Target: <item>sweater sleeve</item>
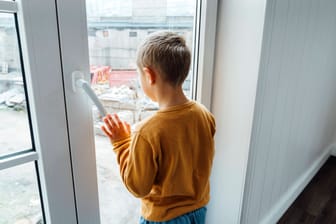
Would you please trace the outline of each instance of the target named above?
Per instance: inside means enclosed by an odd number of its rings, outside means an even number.
[[[149,143],[139,134],[135,133],[132,137],[113,143],[114,151],[117,156],[117,161],[119,165],[121,177],[124,183],[127,188],[134,196],[139,197],[143,197],[150,193],[152,187],[156,176],[158,167],[156,160],[156,156],[153,149]]]

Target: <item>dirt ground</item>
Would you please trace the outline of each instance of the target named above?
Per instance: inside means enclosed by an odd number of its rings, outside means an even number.
[[[96,146],[97,170],[99,194],[99,199],[101,219],[102,224],[126,224],[138,223],[140,202],[129,193],[123,185],[120,178],[117,164],[109,142],[107,138],[102,136],[95,136]],[[36,174],[33,163],[26,164],[0,171],[0,224],[38,224],[41,217],[41,209]],[[29,131],[26,113],[20,111],[0,110],[0,156],[7,153],[30,148]]]

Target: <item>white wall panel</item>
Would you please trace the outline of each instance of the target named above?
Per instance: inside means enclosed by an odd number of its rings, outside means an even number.
[[[336,2],[332,0],[269,0],[267,4],[262,52],[252,135],[247,180],[245,190],[243,217],[242,223],[274,223],[299,192],[323,163],[329,154],[330,146],[334,141],[336,122],[336,60]]]
[[[218,11],[215,62],[212,110],[216,117],[217,124],[216,143],[216,152],[211,182],[211,200],[208,208],[207,223],[227,223],[229,224],[240,223],[240,218],[246,170],[252,125],[254,106],[256,91],[259,67],[265,11],[266,0],[224,0],[219,2]]]

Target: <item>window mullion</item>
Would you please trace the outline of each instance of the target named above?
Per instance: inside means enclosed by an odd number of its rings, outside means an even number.
[[[38,155],[37,153],[32,151],[28,151],[28,152],[19,153],[16,155],[15,155],[3,158],[5,159],[0,159],[0,170],[6,169],[12,167],[26,163],[37,160],[38,159]]]

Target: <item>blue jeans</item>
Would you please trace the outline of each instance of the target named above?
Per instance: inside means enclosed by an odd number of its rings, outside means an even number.
[[[162,222],[154,222],[146,220],[142,217],[141,216],[139,224],[205,224],[206,211],[207,211],[206,207],[202,207],[202,208],[196,210],[177,217],[171,220]]]

